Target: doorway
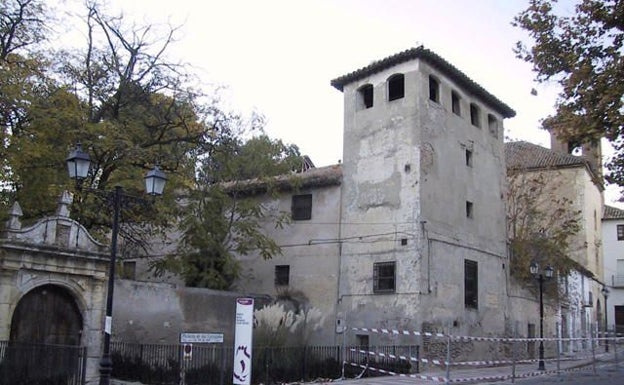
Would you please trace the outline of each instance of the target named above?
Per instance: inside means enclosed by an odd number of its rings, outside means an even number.
[[[22,298],[18,304],[13,315],[11,324],[10,339],[13,342],[64,345],[80,345],[83,325],[83,321],[81,313],[72,294],[68,290],[56,285],[47,284],[33,289]]]

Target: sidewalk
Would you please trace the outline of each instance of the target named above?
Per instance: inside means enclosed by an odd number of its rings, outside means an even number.
[[[490,384],[494,382],[501,384],[511,384],[514,376],[516,381],[524,378],[540,376],[557,376],[558,372],[585,371],[593,371],[594,367],[591,358],[565,361],[561,360],[558,369],[556,360],[545,361],[546,371],[537,371],[537,363],[518,364],[514,367],[506,366],[471,368],[453,367],[450,372],[449,383]],[[406,375],[371,377],[356,379],[340,379],[329,382],[321,382],[321,384],[332,384],[337,383],[347,385],[381,385],[404,384],[416,385],[427,384],[444,384],[446,373],[442,370],[434,370],[411,375]],[[614,355],[607,353],[596,354],[596,363],[614,361]]]

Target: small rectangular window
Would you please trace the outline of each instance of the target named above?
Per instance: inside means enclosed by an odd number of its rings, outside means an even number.
[[[465,153],[466,166],[471,167],[472,167],[473,163],[472,161],[473,157],[473,154],[471,150],[466,150]]]
[[[404,74],[395,74],[388,79],[388,100],[390,101],[402,98],[404,97]]]
[[[367,335],[357,334],[356,336],[356,340],[357,346],[361,347],[362,348],[366,348],[363,350],[368,350],[369,344],[369,336]]]
[[[381,262],[374,264],[373,279],[373,293],[391,293],[395,291],[395,262]]]
[[[478,262],[470,260],[464,260],[464,284],[465,306],[467,308],[478,309]]]
[[[473,205],[473,203],[469,201],[466,201],[466,217],[472,219],[474,215],[473,210],[474,210]]]
[[[471,124],[477,127],[481,127],[480,122],[480,112],[479,108],[476,104],[472,103],[470,105],[470,112]]]
[[[118,275],[122,279],[128,279],[132,280],[136,279],[136,261],[123,261],[121,266],[121,270]]]
[[[312,205],[312,194],[303,194],[301,195],[294,195],[292,198],[292,220],[307,220],[311,219]]]
[[[276,265],[275,268],[275,276],[274,280],[275,286],[288,286],[289,284],[289,278],[290,266],[288,265]]]
[[[368,335],[360,334],[356,334],[356,344],[358,348],[348,353],[351,357],[351,362],[358,362],[365,365],[369,362],[369,356],[368,351],[370,350],[369,343],[370,343]],[[367,352],[366,354],[361,353],[361,351]]]
[[[459,116],[461,116],[460,98],[458,94],[454,91],[452,91],[451,95],[452,99],[452,103],[451,104],[453,113]]]
[[[429,78],[429,99],[437,103],[439,103],[439,83],[435,78],[430,75]]]
[[[624,240],[624,225],[622,224],[618,224],[617,227],[617,240],[620,241]]]
[[[616,273],[614,281],[614,286],[620,287],[624,287],[624,259],[617,259],[616,262]]]

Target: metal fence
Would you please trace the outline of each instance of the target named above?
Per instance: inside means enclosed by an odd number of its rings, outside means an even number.
[[[0,385],[83,385],[85,381],[86,361],[86,347],[77,346],[33,344],[4,341],[0,341]]]
[[[234,351],[232,347],[225,347],[221,345],[193,345],[191,358],[183,358],[182,345],[133,344],[114,341],[111,346],[113,365],[113,377],[120,380],[137,381],[152,385],[180,384],[182,378],[185,385],[221,385],[231,383]],[[321,378],[334,379],[344,376],[351,377],[362,373],[354,368],[342,366],[345,359],[355,359],[359,346],[307,346],[303,347],[254,347],[252,366],[252,384],[270,384],[300,381],[309,381]],[[376,358],[376,365],[402,373],[418,371],[418,366],[408,362]],[[392,354],[418,355],[419,350],[418,346],[375,346],[375,350]],[[375,375],[371,372],[365,375]]]

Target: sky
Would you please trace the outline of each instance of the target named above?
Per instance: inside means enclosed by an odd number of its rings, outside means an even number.
[[[512,49],[517,41],[527,39],[526,33],[510,24],[514,16],[527,6],[527,0],[197,0],[109,0],[109,11],[122,12],[127,19],[137,23],[169,23],[181,26],[177,41],[171,47],[169,57],[189,63],[206,84],[218,84],[228,87],[223,96],[233,108],[248,113],[255,111],[265,115],[267,121],[266,132],[273,138],[298,145],[302,154],[309,155],[317,167],[338,163],[342,156],[343,94],[330,86],[330,80],[365,66],[372,62],[421,44],[437,53],[516,111],[516,117],[504,121],[506,136],[511,139],[529,141],[546,147],[550,146],[549,134],[539,128],[541,120],[553,112],[557,93],[556,84],[535,84],[530,64],[517,59]],[[608,188],[607,204],[616,204],[617,189]],[[573,11],[573,0],[560,0],[561,10]]]

